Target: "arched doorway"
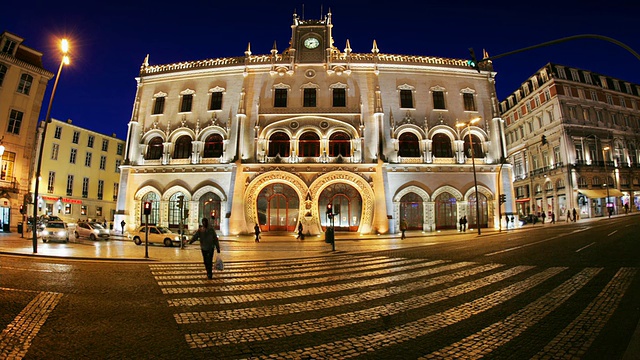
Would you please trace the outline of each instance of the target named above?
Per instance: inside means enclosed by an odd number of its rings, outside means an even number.
[[[337,183],[328,186],[323,190],[319,197],[320,222],[324,230],[329,224],[329,220],[326,214],[327,205],[331,203],[334,215],[334,226],[336,231],[357,231],[360,224],[360,220],[362,212],[362,199],[359,192],[355,188],[347,184]]]
[[[418,195],[412,192],[403,196],[400,201],[400,220],[406,218],[408,225],[408,230],[423,230],[423,220],[424,216],[423,209],[423,199]]]
[[[447,192],[444,192],[435,198],[435,202],[436,230],[449,229],[457,229],[457,202],[454,196]]]
[[[206,217],[211,219],[210,223],[213,224],[214,228],[220,230],[221,205],[221,201],[219,196],[212,192],[208,192],[200,197],[198,211],[199,219]]]
[[[291,232],[295,230],[299,219],[299,199],[297,194],[293,188],[285,184],[278,183],[265,186],[261,191],[257,199],[257,208],[258,222],[262,231],[284,231]]]
[[[479,192],[478,196],[480,200],[479,206],[480,220],[480,228],[488,228],[488,213],[487,200],[486,196]],[[476,200],[475,193],[472,193],[469,197],[469,209],[468,228],[477,228],[476,213]]]

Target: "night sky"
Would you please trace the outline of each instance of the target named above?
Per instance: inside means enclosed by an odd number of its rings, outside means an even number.
[[[341,1],[336,3],[284,1],[273,2],[205,1],[145,1],[105,1],[99,4],[89,1],[54,2],[38,0],[34,1],[16,1],[4,4],[0,16],[0,31],[9,31],[25,39],[24,44],[44,53],[44,67],[55,74],[59,64],[58,38],[67,37],[71,42],[71,64],[63,69],[52,111],[52,117],[61,120],[72,119],[74,124],[108,135],[115,133],[121,140],[126,138],[127,124],[131,116],[136,87],[135,79],[146,54],[150,54],[150,65],[223,57],[243,56],[249,41],[253,54],[269,54],[275,40],[280,53],[288,47],[294,10],[304,19],[321,19],[330,9],[332,14],[334,45],[343,52],[347,38],[354,53],[369,53],[375,39],[381,53],[468,59],[468,48],[472,46],[479,57],[486,48],[490,56],[578,34],[595,34],[614,38],[640,53],[640,1],[548,1],[544,2],[428,1],[385,2]],[[580,39],[509,56],[493,62],[497,75],[498,98],[502,100],[548,61],[580,68],[640,84],[640,59],[621,47],[603,40]],[[40,117],[44,119],[54,79],[49,82]]]

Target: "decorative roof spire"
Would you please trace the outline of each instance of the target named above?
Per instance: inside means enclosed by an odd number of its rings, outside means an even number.
[[[273,46],[271,52],[273,55],[277,54],[278,50],[277,51],[276,41],[274,40]]]
[[[371,51],[373,52],[371,53],[378,54],[379,52],[379,51],[376,40],[373,40],[373,47]]]
[[[247,48],[245,52],[245,56],[250,56],[251,54],[250,46],[250,42],[249,41]]]
[[[348,38],[346,41],[346,46],[344,50],[344,52],[348,55],[350,54],[352,50],[350,46],[350,42]]]

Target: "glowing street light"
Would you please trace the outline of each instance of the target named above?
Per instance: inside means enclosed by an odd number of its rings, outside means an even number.
[[[479,200],[478,195],[478,189],[476,172],[475,161],[475,157],[473,144],[473,140],[471,132],[470,126],[480,121],[480,118],[475,118],[466,123],[457,123],[455,127],[462,128],[466,126],[468,130],[468,134],[470,141],[470,153],[472,160],[472,165],[474,181],[475,192],[476,206],[476,223],[478,235],[481,235],[480,220]]]
[[[605,204],[607,209],[608,216],[609,218],[611,217],[612,209],[610,211],[609,206],[609,186],[608,182],[609,176],[607,168],[607,164],[606,153],[610,148],[607,146],[602,149],[603,153],[604,166],[605,170],[605,180],[606,196],[606,200]]]
[[[67,55],[69,48],[69,43],[67,39],[62,39],[60,44],[61,48],[62,56],[59,68],[56,77],[50,98],[42,132],[42,135],[39,147],[39,153],[35,176],[35,185],[33,201],[34,205],[33,216],[33,253],[37,253],[37,225],[36,221],[38,216],[38,196],[39,184],[41,173],[42,160],[44,144],[47,128],[47,124],[51,122],[51,110],[53,101],[62,69],[64,65],[68,65],[70,61]],[[38,129],[36,126],[36,135],[35,139],[38,139]]]

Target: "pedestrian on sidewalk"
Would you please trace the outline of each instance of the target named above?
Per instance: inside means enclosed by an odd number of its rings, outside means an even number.
[[[405,233],[408,227],[408,223],[405,216],[401,221],[400,225],[401,235],[401,239],[405,239],[406,237]]]
[[[571,220],[571,211],[568,209],[567,211],[566,222],[570,222]]]
[[[214,250],[217,250],[218,255],[220,252],[220,247],[217,235],[214,228],[209,226],[209,222],[207,218],[202,218],[202,224],[189,242],[191,244],[196,241],[199,240],[204,263],[208,279],[212,279]]]
[[[124,229],[126,224],[124,220],[122,220],[120,224],[121,224],[122,234],[123,236],[124,234]]]
[[[544,211],[541,213],[542,222],[541,220],[542,224],[544,224],[545,223],[546,215]]]
[[[466,232],[466,226],[468,222],[467,219],[466,214],[464,217],[463,215],[462,222],[462,231],[465,232]]]
[[[297,239],[304,240],[303,227],[303,226],[300,221],[298,225],[298,234],[296,238]]]
[[[255,242],[260,242],[260,234],[261,232],[260,227],[257,222],[254,227],[255,238]]]
[[[572,211],[573,216],[572,221],[575,222],[576,222],[577,218],[577,212],[575,208],[573,208],[573,213]]]
[[[551,223],[554,224],[555,224],[555,213],[553,212],[550,213]]]

